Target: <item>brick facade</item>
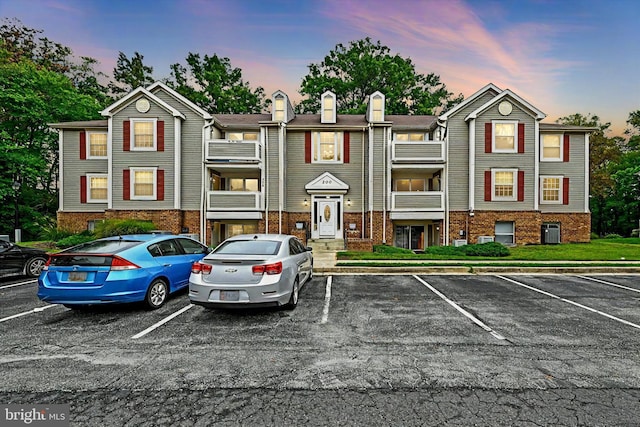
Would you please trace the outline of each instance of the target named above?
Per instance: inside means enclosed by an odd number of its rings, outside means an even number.
[[[467,239],[469,244],[478,243],[478,236],[495,236],[495,222],[500,221],[513,221],[515,225],[515,244],[519,245],[534,244],[541,244],[541,227],[544,222],[560,223],[561,237],[561,243],[590,242],[590,213],[541,213],[537,211],[475,211],[473,217],[467,212],[450,212],[450,242],[456,239]],[[461,236],[460,231],[464,231],[464,236]]]
[[[64,230],[73,233],[79,233],[87,230],[89,221],[97,221],[105,219],[105,212],[67,212],[57,211],[57,228],[60,230]]]
[[[178,234],[182,232],[183,228],[188,228],[189,233],[200,234],[200,211],[163,210],[108,210],[104,212],[58,212],[57,215],[58,228],[75,233],[81,232],[87,230],[88,222],[93,220],[126,219],[132,219],[148,221],[152,221],[158,229],[170,231],[173,233]]]

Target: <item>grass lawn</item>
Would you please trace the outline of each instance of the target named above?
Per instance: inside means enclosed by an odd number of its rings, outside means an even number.
[[[392,251],[380,253],[349,251],[338,253],[338,260],[470,260],[511,260],[534,261],[640,261],[640,238],[627,238],[623,239],[598,239],[588,243],[583,243],[552,245],[534,245],[509,248],[510,255],[505,257],[480,257],[455,254],[416,254],[409,252],[398,252]]]

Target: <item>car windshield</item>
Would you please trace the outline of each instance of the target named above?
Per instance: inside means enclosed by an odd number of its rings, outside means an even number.
[[[75,253],[88,253],[111,254],[117,253],[141,243],[140,241],[128,240],[96,240],[73,247],[60,253],[68,254]]]
[[[280,248],[281,242],[277,241],[259,240],[230,240],[232,241],[227,241],[217,248],[215,252],[217,254],[236,254],[259,255],[273,255],[277,254]]]

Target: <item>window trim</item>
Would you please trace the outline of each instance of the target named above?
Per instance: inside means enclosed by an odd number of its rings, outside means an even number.
[[[370,122],[380,122],[384,121],[385,100],[383,95],[376,91],[371,97],[371,111]],[[379,108],[375,108],[375,103],[379,100],[381,104]],[[379,113],[380,118],[376,118],[376,115]]]
[[[564,176],[556,175],[540,175],[540,204],[559,205],[563,205],[563,188]],[[558,200],[544,200],[544,179],[558,179],[559,181],[558,196]]]
[[[564,162],[564,133],[540,133],[540,161],[547,162]],[[544,136],[559,136],[559,157],[545,157],[544,152]]]
[[[255,193],[259,192],[260,186],[260,179],[258,178],[244,177],[228,177],[226,180],[228,184],[227,183],[228,187],[224,190],[226,191],[239,192],[248,192]],[[232,180],[242,180],[242,185],[243,189],[241,190],[233,190],[231,189],[232,185],[231,184]],[[255,180],[257,189],[256,191],[247,190],[247,180]]]
[[[92,174],[86,174],[87,183],[86,187],[86,191],[87,203],[107,203],[109,195],[109,183],[108,174],[98,174],[94,173]],[[107,181],[106,189],[108,193],[104,199],[95,199],[91,197],[91,189],[92,191],[91,182],[92,178],[105,178]]]
[[[131,142],[130,147],[130,151],[157,151],[157,126],[158,118],[130,118],[130,140]],[[136,147],[135,128],[135,123],[139,122],[149,122],[153,123],[153,147]]]
[[[519,122],[516,120],[492,120],[492,153],[518,153],[518,126]],[[496,126],[498,124],[511,124],[514,126],[513,145],[513,149],[501,149],[496,147],[496,135],[497,137]]]
[[[518,181],[518,169],[514,168],[503,168],[499,169],[491,169],[491,192],[492,197],[491,201],[517,201]],[[511,172],[513,176],[513,192],[511,197],[499,196],[496,195],[496,172]]]
[[[337,164],[344,164],[344,132],[336,131],[314,131],[312,134],[312,152],[311,161],[312,163]],[[322,133],[334,133],[334,160],[326,160],[322,160],[321,152],[320,135]],[[336,156],[340,160],[335,160]]]
[[[427,132],[415,131],[409,131],[405,132],[394,132],[394,140],[395,142],[406,143],[418,143],[429,142],[429,133]],[[413,140],[411,139],[411,135],[422,135],[423,140]],[[404,140],[400,140],[398,139],[398,135],[406,135],[408,139]]]
[[[494,241],[498,242],[497,235],[504,236],[512,236],[512,242],[508,243],[504,243],[502,244],[509,245],[514,245],[516,244],[515,233],[515,228],[516,224],[515,221],[495,221],[494,226]],[[509,223],[512,225],[512,229],[511,233],[507,234],[503,233],[498,234],[497,231],[497,224],[499,223]]]
[[[393,181],[393,191],[398,192],[426,192],[428,187],[427,183],[427,179],[423,178],[417,178],[410,177],[408,178],[394,178]],[[397,182],[400,180],[408,180],[410,189],[407,191],[398,190],[397,187]],[[422,181],[423,186],[423,190],[414,190],[412,189],[413,185],[412,185],[414,181]]]
[[[274,103],[273,101],[274,106],[273,119],[275,121],[285,121],[286,117],[286,101],[284,96],[280,95],[276,95],[274,98]],[[282,104],[282,109],[278,108],[278,104],[281,100]],[[278,117],[281,115],[281,118]]]
[[[86,130],[86,159],[108,159],[108,132],[104,131],[96,131]],[[97,156],[91,155],[91,136],[94,134],[99,134],[104,135],[106,140],[105,143],[105,156]]]
[[[157,167],[130,167],[130,200],[157,200]],[[152,170],[153,174],[153,194],[149,196],[137,196],[135,193],[135,182],[136,172],[147,172]]]
[[[321,123],[336,123],[337,119],[337,102],[336,95],[331,92],[325,92],[321,97],[320,114],[321,112]],[[325,112],[330,110],[325,108],[324,103],[327,98],[331,98],[331,117],[326,117]]]

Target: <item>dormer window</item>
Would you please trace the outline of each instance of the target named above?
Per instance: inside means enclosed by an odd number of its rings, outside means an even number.
[[[334,93],[327,91],[322,96],[321,109],[322,107],[321,116],[321,123],[336,123],[336,97]]]
[[[383,94],[379,92],[376,92],[370,96],[369,113],[368,122],[379,122],[384,121],[384,111],[385,99]]]
[[[285,113],[286,103],[284,97],[281,95],[277,95],[274,99],[274,110],[273,117],[274,121],[285,121]]]

